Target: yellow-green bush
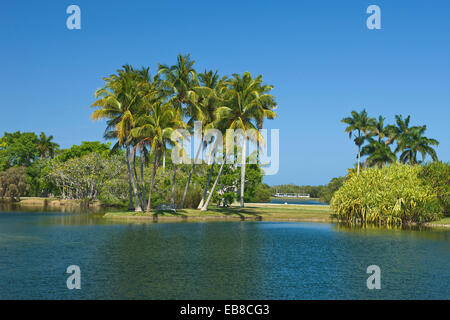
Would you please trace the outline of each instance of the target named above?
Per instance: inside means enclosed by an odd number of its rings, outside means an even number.
[[[422,169],[419,165],[394,164],[383,168],[371,168],[361,171],[360,175],[353,174],[345,181],[343,185],[334,195],[330,204],[339,219],[350,221],[386,223],[425,222],[440,219],[441,212],[436,193],[432,187],[419,177]]]

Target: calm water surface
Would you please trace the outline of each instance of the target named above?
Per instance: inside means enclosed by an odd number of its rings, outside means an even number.
[[[140,224],[109,221],[100,214],[40,212],[0,212],[0,299],[414,299],[450,299],[450,232],[443,230],[398,230],[350,228],[333,224],[253,222],[161,223]],[[366,267],[373,264],[381,266],[382,290],[368,290],[366,286]],[[70,265],[79,265],[81,269],[81,290],[67,290],[65,269]]]

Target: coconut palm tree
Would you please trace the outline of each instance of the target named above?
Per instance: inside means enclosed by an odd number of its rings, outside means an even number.
[[[416,164],[424,161],[426,156],[430,155],[434,162],[438,160],[436,152],[432,146],[438,146],[439,142],[434,139],[425,137],[424,134],[426,130],[426,126],[421,127],[414,127],[406,134],[402,135],[399,139],[398,144],[398,148],[401,153],[400,157],[400,161],[404,163]],[[417,155],[419,152],[422,156],[422,160],[418,162]]]
[[[59,147],[59,145],[51,141],[55,138],[51,135],[47,137],[44,132],[41,132],[38,141],[37,149],[38,147],[39,156],[45,158],[53,158],[55,154],[55,152]]]
[[[257,141],[264,141],[258,130],[257,122],[262,118],[267,118],[272,119],[277,116],[275,112],[267,107],[267,101],[273,101],[275,98],[268,93],[273,87],[264,85],[263,86],[261,74],[254,79],[249,72],[245,72],[242,76],[237,74],[233,74],[233,78],[230,80],[229,89],[227,92],[227,101],[225,105],[217,109],[218,127],[222,128],[239,129],[243,131],[244,138],[242,150],[241,173],[240,204],[241,208],[244,206],[245,171],[246,165],[247,139]],[[256,134],[249,134],[250,131]]]
[[[209,129],[214,127],[214,121],[216,120],[215,113],[222,100],[220,96],[220,91],[223,86],[226,85],[227,77],[220,78],[217,71],[206,71],[198,75],[200,81],[199,86],[193,87],[188,93],[187,98],[191,119],[187,122],[188,127],[194,127],[193,122],[197,121],[201,123],[202,130],[202,137],[191,168],[179,207],[183,208],[192,175],[194,172],[197,160],[203,147],[212,142],[212,140],[208,141],[204,141],[204,132]],[[209,186],[207,182],[205,189]]]
[[[177,111],[182,113],[183,118],[191,116],[189,113],[190,109],[185,106],[188,104],[187,97],[192,88],[193,87],[198,85],[197,74],[193,66],[195,61],[191,60],[189,54],[185,55],[179,54],[177,57],[177,63],[171,66],[159,64],[158,70],[158,74],[162,76],[163,81],[161,87],[169,97],[168,102],[172,104]],[[173,179],[172,188],[171,205],[174,205],[176,170],[176,164],[173,162]]]
[[[182,127],[184,124],[179,113],[170,103],[164,103],[162,98],[147,107],[148,113],[138,118],[136,122],[136,127],[131,132],[132,136],[139,140],[136,146],[137,148],[150,147],[150,155],[154,154],[154,160],[150,186],[146,211],[150,213],[152,194],[156,173],[162,153],[165,152],[167,144],[174,144],[171,140],[172,134],[176,129]]]
[[[350,140],[356,131],[357,134],[355,138],[354,141],[358,148],[357,159],[357,174],[359,175],[360,170],[361,156],[361,148],[369,132],[372,131],[376,124],[376,120],[369,117],[365,109],[359,113],[355,111],[351,111],[351,117],[346,117],[340,121],[348,125],[345,130],[345,132],[349,133]]]
[[[177,59],[177,63],[171,66],[159,64],[158,69],[158,73],[163,77],[162,85],[162,89],[165,90],[170,97],[169,101],[178,109],[183,109],[188,94],[192,87],[198,85],[197,74],[193,66],[195,61],[191,60],[189,54],[185,55],[178,54]]]
[[[125,65],[115,74],[103,79],[106,83],[104,87],[96,91],[95,96],[97,100],[90,106],[97,109],[92,113],[91,118],[95,120],[107,119],[107,126],[105,132],[105,138],[109,138],[113,137],[117,139],[117,146],[125,148],[125,152],[129,185],[129,189],[132,189],[135,200],[135,211],[142,211],[138,196],[138,191],[134,175],[131,168],[131,151],[130,153],[131,144],[130,133],[134,126],[135,120],[135,116],[142,106],[142,101],[143,95],[142,90],[143,83],[141,75],[128,65]],[[129,209],[131,210],[133,206],[131,192],[130,193]]]

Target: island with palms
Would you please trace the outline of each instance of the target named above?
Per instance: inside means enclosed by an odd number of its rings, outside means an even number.
[[[104,87],[95,92],[92,120],[106,120],[104,138],[113,143],[85,142],[60,151],[52,136],[27,132],[5,133],[0,142],[0,196],[3,201],[20,204],[101,206],[116,208],[105,214],[106,218],[146,219],[213,219],[325,221],[338,220],[354,223],[401,224],[422,223],[448,225],[450,165],[439,161],[435,149],[439,142],[425,136],[426,125],[410,126],[411,116],[396,115],[396,124],[386,124],[383,115],[372,119],[365,109],[341,120],[346,126],[345,130],[357,147],[356,166],[350,168],[346,176],[333,179],[329,185],[321,188],[318,196],[331,205],[316,206],[312,205],[269,204],[272,195],[283,186],[270,187],[263,183],[264,167],[258,162],[262,151],[258,148],[248,155],[247,143],[235,146],[234,150],[225,151],[225,132],[230,129],[241,130],[243,138],[261,145],[267,143],[258,135],[266,120],[276,118],[276,99],[271,93],[272,86],[264,83],[261,75],[254,77],[248,72],[223,77],[215,70],[196,71],[194,61],[187,55],[179,54],[174,65],[159,65],[153,77],[147,67],[138,69],[126,64],[114,74],[104,78]],[[191,156],[180,145],[178,130],[193,133],[196,124],[202,125],[201,140]],[[189,158],[189,164],[172,162],[172,151],[176,147],[181,151],[180,155]],[[204,135],[205,131],[213,129],[223,133],[222,137]],[[236,161],[230,164],[224,161],[232,153],[236,153]],[[296,192],[296,186],[285,186],[282,192]],[[430,156],[433,162],[426,162],[426,156]],[[248,160],[253,156],[257,163]]]

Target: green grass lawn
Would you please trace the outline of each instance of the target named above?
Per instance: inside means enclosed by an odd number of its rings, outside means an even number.
[[[428,223],[431,225],[446,225],[450,226],[450,217],[447,217],[440,220],[436,221],[435,221]]]
[[[129,212],[110,212],[105,214],[106,218],[147,218],[151,219],[155,218],[159,219],[180,219],[195,220],[218,219],[259,220],[270,221],[320,221],[322,222],[331,221],[332,217],[332,213],[328,206],[302,205],[256,205],[248,204],[245,208],[233,207],[225,208],[211,207],[208,211],[204,212],[194,209],[187,209],[179,210],[175,213],[166,212],[150,213],[152,214]]]

